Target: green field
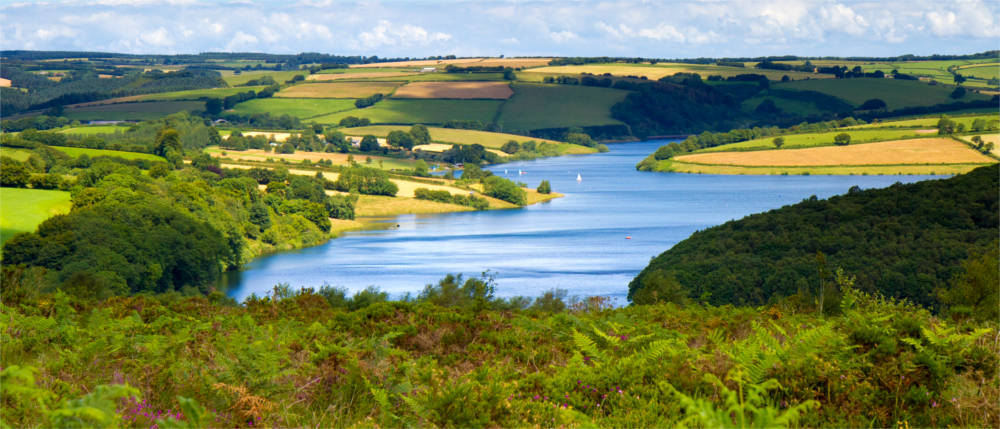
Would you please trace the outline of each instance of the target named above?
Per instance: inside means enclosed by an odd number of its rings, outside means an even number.
[[[846,129],[860,129],[880,127],[903,127],[926,128],[935,128],[941,116],[928,117],[890,121],[886,121],[850,127]],[[964,124],[967,130],[971,126],[972,122],[977,119],[984,119],[995,128],[1000,122],[1000,117],[995,113],[990,115],[946,116],[956,123]]]
[[[267,87],[264,86],[251,86],[247,87],[219,88],[178,91],[142,95],[136,97],[137,100],[148,101],[194,100],[198,100],[206,98],[222,98],[239,93],[250,91],[256,92]]]
[[[962,66],[958,69],[958,73],[966,77],[971,77],[986,80],[996,78],[1000,78],[1000,63],[994,62],[989,63],[977,64]]]
[[[18,161],[25,161],[32,155],[32,151],[26,149],[4,148],[0,148],[0,156],[8,157]]]
[[[196,101],[157,101],[155,102],[138,102],[98,105],[82,107],[69,107],[65,109],[64,116],[72,120],[151,120],[182,111],[204,110],[204,102]]]
[[[229,71],[222,73],[224,81],[231,86],[241,85],[251,80],[267,76],[273,77],[276,82],[280,84],[292,79],[296,75],[308,76],[310,72],[303,70],[275,71],[270,70],[264,70],[260,71],[246,71],[236,75]]]
[[[250,100],[236,105],[232,110],[240,114],[268,113],[275,115],[282,115],[287,114],[302,119],[306,119],[347,110],[355,109],[354,100],[348,99],[301,99],[279,98],[263,98]]]
[[[1000,68],[995,60],[989,59],[974,59],[970,60],[911,61],[856,61],[834,60],[811,60],[811,63],[818,67],[827,66],[844,66],[848,68],[860,66],[864,72],[881,71],[889,75],[894,69],[899,72],[950,85],[954,84],[954,76],[948,69],[954,67],[962,76],[980,78],[967,80],[964,85],[972,87],[988,87],[986,81],[992,77],[1000,77]],[[799,60],[797,61],[778,61],[781,63],[799,65],[805,61]]]
[[[92,126],[80,126],[67,128],[59,131],[60,133],[78,135],[88,135],[109,134],[126,131],[129,127],[128,126],[106,125],[94,125]]]
[[[337,124],[343,117],[352,116],[370,119],[374,124],[440,124],[450,120],[476,120],[486,123],[493,121],[502,100],[454,100],[432,99],[387,99],[379,102],[373,106],[362,109],[354,109],[320,117],[314,118],[317,123]]]
[[[924,82],[889,79],[860,78],[850,79],[820,79],[777,83],[772,86],[781,89],[804,90],[815,91],[841,98],[858,107],[868,99],[879,98],[886,102],[889,110],[913,106],[926,106],[957,101],[988,100],[987,96],[970,93],[960,100],[955,100],[950,97],[953,87],[938,85],[930,85]]]
[[[538,143],[545,142],[556,145],[560,153],[571,154],[594,153],[597,149],[550,140],[527,137],[519,135],[472,130],[468,130],[433,127],[428,127],[432,141],[440,143],[451,143],[468,145],[473,144],[479,144],[487,148],[498,149],[504,144],[512,140],[519,142],[534,141]],[[396,130],[408,131],[410,126],[379,125],[366,127],[348,128],[341,129],[344,133],[352,135],[361,135],[370,134],[381,137],[387,136],[389,132]]]
[[[111,150],[56,146],[50,146],[51,148],[63,152],[72,157],[77,157],[85,154],[92,158],[101,156],[116,157],[127,159],[143,159],[145,160],[167,162],[164,158],[156,155],[144,153]]]
[[[18,233],[34,231],[40,223],[54,215],[69,212],[72,205],[69,192],[50,190],[43,190],[12,188],[0,188],[0,241],[0,245],[7,240]]]
[[[782,136],[785,140],[782,149],[812,147],[833,145],[834,137],[841,133],[848,133],[851,137],[851,144],[923,137],[937,137],[936,133],[921,134],[911,129],[865,129],[863,130],[840,130],[818,133],[795,134]],[[773,142],[775,136],[728,144],[700,150],[695,152],[713,152],[759,150],[775,149]]]
[[[741,106],[744,111],[748,112],[752,112],[763,102],[768,99],[772,101],[778,109],[784,112],[793,112],[800,115],[808,115],[828,113],[828,111],[818,108],[815,104],[810,102],[785,98],[779,96],[767,95],[759,95],[750,98],[744,101]]]
[[[596,87],[569,85],[549,85],[526,83],[518,83],[513,86],[514,95],[501,106],[500,120],[505,128],[513,130],[528,130],[563,127],[621,124],[621,122],[611,117],[610,112],[611,106],[623,100],[628,93],[627,91]]]

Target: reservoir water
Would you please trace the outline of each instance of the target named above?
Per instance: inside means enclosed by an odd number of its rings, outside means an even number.
[[[287,283],[293,287],[341,286],[353,292],[372,285],[397,297],[409,292],[416,296],[426,284],[435,283],[449,273],[464,273],[468,278],[489,270],[496,278],[496,296],[537,296],[553,288],[566,289],[570,296],[604,295],[624,304],[628,282],[654,257],[697,230],[797,202],[814,195],[823,198],[848,192],[849,187],[874,188],[939,177],[931,176],[732,176],[638,172],[634,165],[666,141],[612,144],[609,153],[562,157],[497,165],[489,170],[535,188],[542,179],[549,180],[554,191],[564,193],[565,197],[520,209],[431,215],[407,215],[385,220],[392,229],[350,232],[324,245],[262,257],[250,262],[243,271],[227,276],[229,295],[240,301],[251,294],[266,295],[276,283]]]

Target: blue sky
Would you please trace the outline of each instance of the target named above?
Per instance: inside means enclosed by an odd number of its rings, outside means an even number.
[[[343,1],[321,0],[260,1],[152,0],[53,0],[32,2],[0,1],[0,49],[83,50],[134,53],[191,53],[214,51],[289,53],[318,52],[335,54],[424,57],[429,55],[628,56],[670,58],[756,56],[789,54],[807,56],[880,56],[971,53],[1000,48],[1000,2],[973,0],[796,1],[788,0],[732,1],[723,0],[609,1],[562,0],[544,1],[499,0],[495,1]]]

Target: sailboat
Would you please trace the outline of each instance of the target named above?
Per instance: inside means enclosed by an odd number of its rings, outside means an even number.
[[[581,182],[582,180],[582,176],[578,173],[576,180],[577,182]]]

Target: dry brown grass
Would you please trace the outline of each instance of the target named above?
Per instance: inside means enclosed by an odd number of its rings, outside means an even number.
[[[326,74],[313,74],[306,77],[306,80],[311,81],[322,81],[345,80],[354,80],[372,78],[397,77],[410,76],[418,74],[414,72],[372,72],[370,73],[348,73]]]
[[[355,215],[361,217],[381,217],[405,214],[422,214],[456,212],[473,210],[469,207],[453,204],[418,199],[382,196],[361,195],[355,207]]]
[[[879,165],[989,163],[994,160],[952,139],[939,138],[901,140],[845,146],[833,146],[799,149],[706,153],[677,156],[675,160],[687,163],[741,166],[826,166],[849,165]]]
[[[413,82],[400,87],[392,97],[397,98],[437,98],[460,99],[508,99],[513,93],[508,82],[483,82],[449,81],[434,82]]]
[[[403,82],[338,82],[336,83],[314,83],[302,84],[289,87],[275,94],[275,97],[296,98],[361,98],[368,97],[376,93],[389,94],[399,86]]]

